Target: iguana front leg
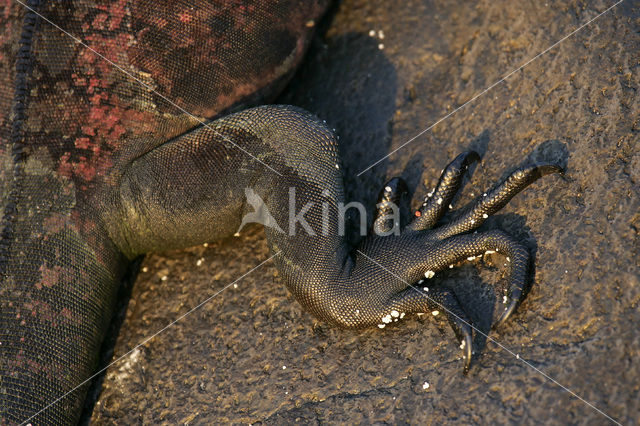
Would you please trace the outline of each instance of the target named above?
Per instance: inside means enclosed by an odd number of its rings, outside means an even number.
[[[396,235],[368,235],[356,248],[349,245],[341,228],[341,207],[344,203],[342,180],[335,137],[323,122],[303,111],[290,106],[267,106],[252,109],[220,119],[163,145],[134,161],[122,176],[117,202],[113,209],[112,238],[129,257],[162,248],[192,245],[234,233],[243,215],[254,209],[243,202],[247,188],[259,196],[277,226],[266,227],[265,231],[277,266],[285,283],[301,304],[320,319],[344,327],[382,326],[407,314],[439,309],[448,316],[466,356],[465,369],[469,364],[471,326],[451,291],[442,288],[422,294],[410,285],[453,263],[488,250],[498,250],[512,257],[512,285],[508,315],[520,299],[528,252],[499,231],[475,235],[455,235],[475,228],[527,185],[546,174],[561,171],[554,165],[542,165],[519,170],[496,187],[460,220],[469,226],[459,229],[458,222],[434,228],[443,211],[442,200],[449,202],[460,185],[462,173],[468,162],[478,158],[476,153],[463,154],[446,168],[435,195],[440,198],[425,206],[410,225]],[[304,212],[309,225],[292,223],[291,218],[302,218],[299,212]],[[381,221],[374,229],[388,231]],[[243,148],[239,150],[229,144],[230,139]],[[398,183],[389,192],[400,191],[402,185]],[[295,203],[290,203],[291,193],[295,193]]]

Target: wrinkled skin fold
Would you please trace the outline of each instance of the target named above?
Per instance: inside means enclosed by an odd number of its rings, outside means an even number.
[[[449,224],[438,225],[469,164],[479,158],[472,152],[460,154],[443,172],[439,185],[399,235],[379,236],[374,232],[354,248],[339,234],[338,204],[345,201],[336,136],[321,120],[292,106],[262,106],[227,114],[271,99],[283,86],[302,57],[315,24],[327,5],[321,1],[243,1],[227,2],[177,1],[46,2],[33,0],[26,5],[4,1],[0,36],[2,72],[0,90],[0,183],[3,211],[0,252],[0,423],[76,423],[87,387],[75,388],[92,374],[124,269],[134,257],[151,251],[185,247],[232,235],[252,208],[246,203],[245,188],[253,188],[279,224],[287,224],[289,188],[295,188],[298,206],[313,203],[305,217],[316,228],[326,204],[328,232],[311,235],[299,230],[293,235],[265,227],[268,242],[284,282],[302,305],[319,319],[344,327],[382,326],[407,314],[439,309],[449,320],[469,367],[472,329],[452,290],[434,287],[427,295],[411,286],[462,259],[494,249],[510,257],[510,278],[500,323],[508,318],[521,299],[529,256],[527,250],[500,230],[469,234],[536,178],[561,169],[553,165],[534,165],[517,170]],[[405,186],[397,179],[384,185],[374,229],[380,233],[389,229],[384,202],[395,202]]]

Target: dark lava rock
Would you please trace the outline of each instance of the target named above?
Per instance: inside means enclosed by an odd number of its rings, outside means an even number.
[[[91,419],[96,423],[294,423],[483,423],[606,424],[605,414],[626,425],[640,419],[640,310],[639,240],[640,224],[640,95],[640,10],[637,2],[625,1],[556,45],[562,39],[612,5],[613,1],[510,2],[505,0],[475,2],[354,0],[342,2],[326,20],[327,31],[316,38],[306,62],[280,101],[300,105],[324,118],[340,135],[348,198],[373,205],[379,186],[389,177],[402,175],[416,194],[414,204],[434,186],[440,170],[457,154],[472,147],[484,156],[453,206],[459,208],[519,164],[544,158],[566,162],[566,177],[548,176],[520,194],[498,215],[487,222],[482,229],[501,228],[525,243],[536,256],[531,293],[509,323],[497,330],[488,332],[496,285],[502,277],[504,258],[498,255],[465,264],[435,278],[456,290],[473,320],[492,339],[476,338],[477,351],[470,374],[463,376],[459,349],[447,324],[439,317],[423,316],[383,330],[344,331],[317,322],[291,298],[270,262],[242,277],[269,256],[262,231],[184,251],[149,256],[143,263],[115,349],[115,358],[127,354],[109,368]],[[130,349],[207,299],[207,303],[129,354]],[[397,152],[358,177],[358,172],[399,147]]]

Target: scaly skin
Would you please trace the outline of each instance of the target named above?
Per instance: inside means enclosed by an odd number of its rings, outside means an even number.
[[[283,280],[300,303],[317,317],[343,327],[383,326],[408,314],[439,309],[448,317],[466,356],[465,369],[470,365],[471,327],[451,290],[434,287],[427,297],[409,285],[457,261],[493,249],[511,257],[511,282],[502,321],[508,318],[521,298],[529,253],[501,231],[458,235],[472,230],[537,177],[560,169],[551,165],[534,166],[517,171],[453,223],[434,228],[459,185],[464,169],[478,154],[464,153],[445,169],[438,188],[413,221],[397,235],[370,235],[357,247],[351,247],[339,231],[339,205],[344,199],[336,137],[318,118],[292,106],[255,107],[202,124],[201,120],[269,98],[284,84],[302,55],[314,21],[321,15],[326,2],[309,0],[293,8],[288,2],[241,0],[220,5],[201,1],[177,2],[117,1],[96,5],[92,2],[29,2],[32,9],[84,42],[80,44],[28,8],[9,1],[4,4],[2,39],[1,137],[3,221],[0,249],[0,423],[75,423],[86,389],[82,386],[52,406],[47,406],[91,375],[123,271],[130,260],[149,251],[186,247],[233,234],[252,207],[245,202],[245,188],[253,189],[285,232],[269,227],[264,230]],[[295,188],[297,209],[312,202],[305,216],[316,235],[298,229],[292,236],[287,232],[289,188]],[[380,197],[389,202],[396,200],[403,184],[393,181]],[[385,232],[391,225],[380,217],[373,229]],[[326,207],[326,230],[320,221]]]
[[[110,317],[117,287],[130,258],[111,240],[109,228],[120,213],[106,206],[116,206],[121,176],[130,162],[201,123],[180,108],[204,119],[272,98],[289,78],[302,57],[314,21],[318,19],[326,5],[324,0],[297,2],[295,9],[285,2],[265,1],[204,2],[110,1],[29,2],[26,7],[12,0],[0,3],[0,139],[2,214],[0,259],[0,424],[22,422],[90,376]],[[37,423],[74,423],[79,414],[86,390],[84,386],[30,421]],[[30,7],[84,43],[80,43],[28,9]],[[122,71],[96,54],[93,50],[121,67]],[[172,105],[150,88],[180,106]]]

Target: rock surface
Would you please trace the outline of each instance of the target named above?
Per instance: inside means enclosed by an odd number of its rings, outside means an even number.
[[[460,152],[472,148],[483,154],[483,162],[474,169],[453,208],[463,206],[517,165],[543,158],[566,162],[566,178],[548,176],[520,194],[482,229],[501,228],[525,243],[536,256],[531,293],[509,323],[497,330],[489,331],[496,285],[502,277],[504,258],[496,254],[464,264],[433,280],[454,288],[475,323],[491,340],[479,336],[471,372],[463,377],[459,350],[449,327],[440,317],[423,316],[383,330],[345,331],[318,323],[291,298],[270,262],[248,273],[269,256],[261,229],[255,229],[236,238],[178,252],[152,255],[144,260],[116,343],[114,359],[126,355],[108,369],[91,420],[97,424],[168,423],[366,423],[482,423],[607,424],[607,415],[625,425],[640,420],[640,256],[640,95],[640,5],[627,0],[547,51],[554,44],[614,4],[610,1],[529,2],[517,5],[506,0],[473,2],[421,1],[401,2],[346,0],[336,6],[313,45],[306,62],[280,101],[300,105],[324,118],[340,136],[348,198],[373,206],[379,187],[389,178],[401,174],[415,193],[413,207],[433,187],[441,169]],[[208,302],[140,347],[135,346],[204,301]],[[401,146],[395,154],[359,176],[363,169]]]

